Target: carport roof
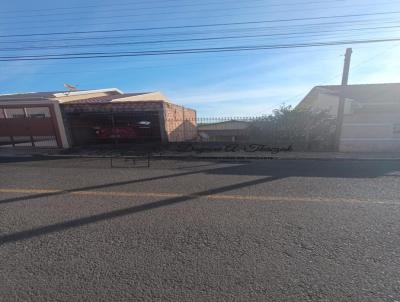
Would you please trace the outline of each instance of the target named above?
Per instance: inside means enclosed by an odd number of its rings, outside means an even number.
[[[118,95],[112,95],[96,97],[87,98],[78,100],[67,101],[62,103],[64,106],[80,104],[104,104],[111,103],[134,102],[141,102],[145,101],[160,102],[169,102],[167,98],[162,94],[158,92],[143,92],[141,93],[129,93]]]
[[[0,94],[0,100],[19,100],[46,99],[50,99],[54,98],[54,94],[61,93],[61,91],[54,91],[52,92],[32,92],[28,93],[8,94]]]
[[[73,96],[89,94],[101,92],[106,93],[116,93],[119,95],[123,95],[123,92],[116,88],[107,88],[105,89],[88,90],[68,91],[59,91],[37,92],[16,93],[14,94],[0,94],[0,101],[24,101],[46,99],[57,99],[63,97],[69,96]]]

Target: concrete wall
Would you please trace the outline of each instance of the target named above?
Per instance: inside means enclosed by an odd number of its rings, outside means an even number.
[[[317,112],[325,111],[333,117],[337,116],[339,100],[339,96],[334,95],[322,92],[317,92],[309,96],[311,101],[305,106],[299,107],[299,109],[305,109]],[[345,114],[351,113],[353,100],[349,99],[345,99]]]
[[[318,97],[315,101],[313,109],[316,109],[316,111],[326,111],[332,116],[336,116],[338,111],[339,98],[338,96],[330,95],[331,94],[318,93]]]
[[[374,100],[366,102],[362,100],[358,102],[350,99],[346,99],[345,106],[345,114],[340,143],[340,151],[345,152],[400,152],[400,106],[398,100],[394,99],[387,104],[379,100],[378,94]],[[329,112],[331,116],[336,117],[338,108],[339,97],[331,94],[322,88],[318,88],[311,91],[307,96],[307,101],[299,105],[299,109],[307,109],[315,111],[325,110]]]
[[[182,107],[174,104],[168,103],[164,103],[164,109],[165,129],[167,137],[169,142],[179,142],[192,140],[197,137],[196,117],[196,113],[194,110]]]
[[[396,113],[371,113],[360,113],[345,116],[342,131],[342,135],[340,145],[340,151],[347,152],[400,152],[400,112]]]

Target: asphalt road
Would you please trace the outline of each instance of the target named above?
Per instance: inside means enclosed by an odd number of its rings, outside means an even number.
[[[135,168],[132,163],[121,160],[114,163],[115,168],[110,168],[108,160],[72,159],[41,161],[6,161],[0,161],[0,301],[375,301],[400,301],[400,161],[326,161],[184,162],[166,161],[154,163],[148,168],[138,161]]]

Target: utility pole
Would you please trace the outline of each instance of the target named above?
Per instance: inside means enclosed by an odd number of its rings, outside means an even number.
[[[344,117],[345,101],[345,88],[348,84],[350,65],[352,52],[352,48],[348,48],[346,49],[342,79],[339,95],[339,102],[338,107],[337,118],[335,138],[335,150],[339,152],[340,145],[340,141],[342,130]]]

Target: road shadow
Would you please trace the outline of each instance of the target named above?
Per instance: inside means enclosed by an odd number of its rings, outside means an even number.
[[[400,161],[319,161],[307,160],[303,161],[291,160],[277,160],[275,161],[257,161],[235,165],[164,175],[105,184],[82,187],[50,193],[36,194],[2,200],[0,203],[6,203],[66,194],[82,191],[109,188],[117,186],[145,182],[157,181],[163,179],[200,174],[221,175],[242,175],[261,176],[258,179],[220,187],[191,194],[161,200],[131,207],[94,215],[53,224],[11,234],[0,236],[0,244],[4,244],[32,238],[83,226],[107,220],[134,214],[140,212],[152,210],[185,202],[210,195],[219,194],[232,190],[244,188],[248,186],[259,185],[273,181],[290,177],[325,177],[348,178],[374,178],[386,175],[390,176],[393,172],[400,171]]]
[[[196,171],[192,171],[177,173],[158,176],[146,178],[142,178],[131,180],[116,182],[109,183],[97,185],[87,186],[64,190],[60,190],[55,192],[50,192],[34,194],[4,199],[0,200],[0,205],[3,204],[14,202],[47,197],[62,195],[75,192],[93,190],[109,188],[117,186],[133,184],[153,181],[172,178],[176,177],[187,176],[201,173],[205,172],[202,170],[198,170]]]
[[[124,181],[81,187],[53,192],[33,194],[0,200],[0,205],[8,203],[27,200],[60,195],[81,191],[94,190],[139,183],[148,182],[177,177],[195,175],[201,173],[215,175],[234,175],[271,177],[275,179],[281,179],[291,177],[352,178],[374,178],[384,176],[392,176],[395,172],[400,171],[400,161],[348,161],[304,160],[255,160],[257,161],[237,162],[229,162],[231,165],[224,167],[215,167],[227,161],[211,161],[206,164],[193,165],[185,168],[208,168],[204,169],[164,175],[146,178],[142,178]],[[192,164],[197,161],[190,160]],[[176,163],[176,161],[171,162]]]
[[[265,176],[269,176],[278,178],[297,177],[347,178],[374,178],[384,176],[389,176],[395,172],[400,171],[400,161],[392,160],[379,161],[335,160],[258,160],[252,162],[234,166],[206,171],[207,174],[222,175]]]
[[[62,222],[49,225],[28,230],[0,236],[0,245],[45,235],[52,233],[64,231],[69,229],[76,228],[103,221],[122,217],[145,211],[153,210],[159,208],[190,201],[200,197],[204,197],[212,195],[219,194],[232,190],[244,188],[248,186],[257,185],[269,182],[276,180],[276,178],[270,177],[264,177],[259,179],[244,182],[237,184],[229,185],[196,193],[197,194],[191,194],[170,198],[141,205],[126,208],[108,212]]]
[[[48,156],[46,157],[39,155],[35,156],[0,156],[0,164],[15,163],[24,163],[35,162],[46,161],[50,162],[58,160],[60,158],[54,157],[50,157]]]

